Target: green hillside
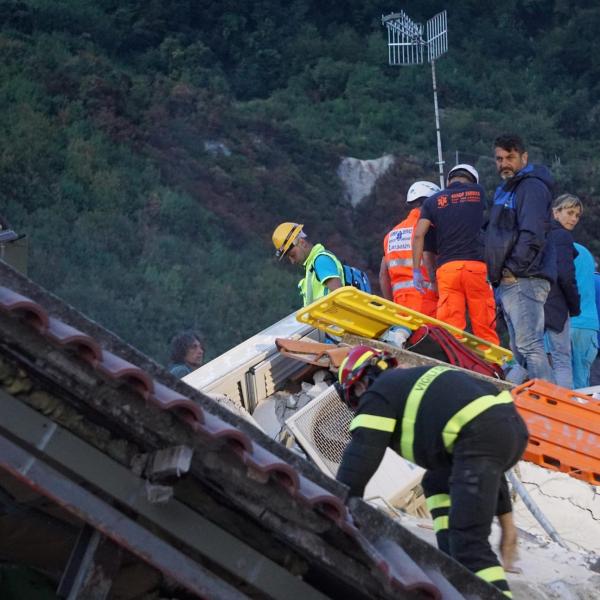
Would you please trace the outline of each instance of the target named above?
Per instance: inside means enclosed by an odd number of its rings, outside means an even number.
[[[183,327],[196,327],[205,333],[209,358],[216,355],[297,308],[296,271],[273,260],[269,233],[281,220],[304,222],[311,237],[325,241],[347,259],[377,273],[383,233],[404,215],[398,197],[416,177],[437,180],[430,69],[426,66],[401,68],[387,66],[387,40],[380,16],[404,8],[414,19],[425,20],[447,5],[433,1],[407,1],[400,5],[364,0],[320,2],[309,0],[239,2],[128,0],[0,0],[0,212],[30,239],[30,276],[162,363],[166,360],[169,338]],[[558,181],[557,190],[579,193],[587,207],[575,237],[600,255],[600,164],[595,156],[600,148],[600,8],[595,1],[510,0],[503,4],[462,0],[449,7],[450,53],[437,63],[442,135],[447,162],[466,161],[476,164],[490,193],[497,183],[490,151],[494,136],[506,130],[518,131],[528,141],[531,156],[550,165]],[[394,168],[381,179],[371,197],[354,211],[345,200],[336,172],[340,157],[375,158],[388,152],[400,157]]]

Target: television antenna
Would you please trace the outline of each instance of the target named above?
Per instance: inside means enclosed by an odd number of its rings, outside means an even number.
[[[427,61],[431,64],[433,89],[438,158],[437,164],[439,168],[440,186],[445,188],[444,175],[444,164],[442,152],[435,66],[435,61],[448,51],[447,24],[447,12],[444,10],[427,21],[426,32],[423,25],[414,21],[403,11],[382,16],[382,24],[386,26],[388,34],[388,61],[391,66],[406,66],[424,63],[424,57],[427,56]]]

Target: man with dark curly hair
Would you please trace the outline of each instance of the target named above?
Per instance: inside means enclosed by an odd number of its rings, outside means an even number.
[[[182,378],[200,367],[203,363],[204,351],[204,346],[200,336],[196,331],[189,330],[181,333],[174,337],[171,343],[171,350],[170,363],[168,369],[170,373],[179,378]]]

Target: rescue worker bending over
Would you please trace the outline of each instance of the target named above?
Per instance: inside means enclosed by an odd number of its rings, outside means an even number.
[[[304,307],[343,285],[343,268],[341,263],[334,254],[330,252],[320,243],[314,245],[309,242],[301,224],[286,222],[277,226],[272,235],[272,240],[276,250],[276,256],[280,260],[286,255],[292,264],[303,264],[305,271],[305,276],[298,284],[299,290],[303,300]]]
[[[407,217],[393,228],[384,238],[384,255],[381,262],[379,278],[379,282],[383,297],[396,303],[429,316],[435,317],[437,306],[437,293],[435,286],[433,263],[433,257],[435,253],[435,235],[428,236],[426,250],[432,253],[425,252],[424,259],[426,265],[419,269],[417,275],[418,283],[413,282],[412,255],[414,229],[418,221],[422,202],[440,189],[437,185],[427,181],[417,181],[411,185],[408,191],[406,201],[411,209]],[[421,287],[420,292],[416,286]],[[431,260],[427,263],[429,256]]]
[[[378,468],[388,446],[408,460],[427,469],[422,483],[432,517],[439,548],[484,580],[496,586],[507,596],[511,596],[505,574],[488,541],[494,514],[499,515],[504,537],[513,538],[500,544],[507,569],[514,558],[510,551],[510,542],[516,540],[508,486],[504,473],[519,460],[527,444],[528,432],[525,424],[515,409],[511,394],[507,391],[499,392],[493,385],[447,366],[398,368],[396,359],[387,353],[365,346],[356,346],[340,366],[338,389],[341,397],[356,414],[350,425],[352,438],[344,453],[336,479],[350,487],[351,495],[362,496],[366,484]]]
[[[436,318],[464,331],[466,325],[466,312],[468,308],[473,334],[498,346],[499,340],[495,327],[496,307],[492,288],[488,280],[482,235],[482,228],[484,221],[484,191],[479,184],[479,177],[475,168],[467,164],[459,164],[452,168],[448,175],[446,188],[426,199],[421,208],[420,217],[415,229],[412,254],[414,272],[419,272],[426,237],[431,227],[435,229],[437,244],[437,264],[436,277],[439,297]]]

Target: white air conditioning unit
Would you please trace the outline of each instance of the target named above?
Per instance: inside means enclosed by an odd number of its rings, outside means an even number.
[[[340,399],[334,386],[330,386],[312,401],[286,420],[286,424],[304,451],[324,473],[334,478],[340,465],[345,448],[350,440],[349,426],[354,415]],[[364,496],[366,500],[378,498],[383,499],[386,503],[399,508],[406,508],[411,502],[415,510],[410,512],[423,513],[422,496],[419,485],[424,473],[423,469],[407,461],[388,448],[380,466],[367,485]]]

